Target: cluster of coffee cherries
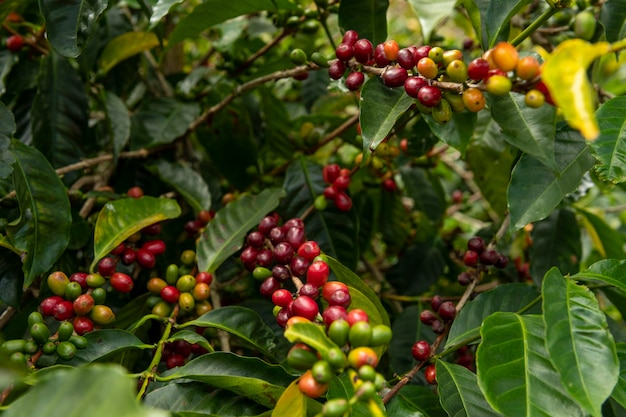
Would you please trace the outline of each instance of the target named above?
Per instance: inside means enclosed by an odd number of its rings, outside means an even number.
[[[337,164],[328,164],[323,167],[323,178],[327,186],[324,190],[322,195],[318,196],[315,201],[315,208],[319,210],[324,210],[327,206],[327,201],[333,201],[335,205],[340,211],[347,212],[352,208],[352,200],[346,192],[351,182],[351,171],[346,168],[342,168]]]
[[[198,236],[203,230],[206,226],[215,216],[215,211],[201,210],[197,214],[195,219],[190,220],[185,223],[184,228],[186,232],[189,237],[194,238]]]
[[[152,313],[164,318],[171,314],[174,306],[178,305],[180,315],[193,314],[200,316],[213,309],[209,301],[211,290],[210,286],[213,280],[213,275],[207,272],[192,273],[196,268],[196,253],[192,250],[184,250],[181,255],[181,265],[171,264],[166,268],[165,279],[158,277],[151,277],[147,284],[148,291],[153,295],[146,302],[152,309]]]
[[[479,272],[490,266],[493,266],[499,269],[505,268],[508,264],[508,258],[504,255],[493,249],[488,248],[484,240],[479,236],[474,236],[467,241],[467,249],[462,256],[463,263],[468,269],[460,273],[457,278],[460,285],[468,285],[477,278]]]
[[[167,369],[171,369],[175,367],[182,366],[194,357],[207,353],[206,349],[198,344],[194,343],[190,343],[184,340],[176,340],[176,341],[165,343],[162,352],[162,361],[164,362]]]
[[[406,94],[416,99],[416,105],[420,112],[432,114],[434,120],[440,123],[445,123],[451,119],[453,113],[465,110],[477,112],[483,109],[486,103],[483,90],[495,95],[504,95],[512,90],[515,82],[516,91],[526,91],[526,104],[530,107],[540,107],[546,101],[551,102],[547,89],[540,79],[541,66],[537,58],[531,55],[520,57],[516,48],[508,42],[501,42],[478,58],[466,64],[461,50],[455,49],[445,50],[438,46],[423,45],[400,48],[396,40],[389,40],[374,47],[370,41],[359,37],[355,30],[347,30],[335,51],[336,60],[331,63],[328,69],[330,78],[336,80],[342,79],[348,70],[344,83],[349,90],[358,91],[365,81],[364,66],[375,66],[383,69],[381,75],[383,83],[390,88],[403,87]]]
[[[0,352],[9,356],[9,360],[13,363],[23,366],[29,365],[34,366],[42,355],[55,355],[64,360],[70,360],[76,355],[77,349],[83,349],[87,347],[88,341],[84,336],[76,334],[73,324],[69,321],[64,321],[59,324],[54,333],[51,333],[50,327],[40,312],[34,311],[28,317],[29,338],[23,339],[16,339],[5,341],[0,347]]]

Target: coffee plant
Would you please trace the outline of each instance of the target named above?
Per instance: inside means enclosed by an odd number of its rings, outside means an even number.
[[[1,417],[220,416],[431,416],[626,416],[626,187],[626,0],[370,0],[38,0],[4,0],[0,2],[0,409]]]

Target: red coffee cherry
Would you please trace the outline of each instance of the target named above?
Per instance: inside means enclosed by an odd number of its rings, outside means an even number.
[[[278,223],[277,218],[271,215],[264,217],[259,224],[257,229],[260,232],[265,236],[268,236],[270,231],[275,227],[276,227]]]
[[[352,206],[352,201],[350,197],[344,192],[338,192],[334,199],[334,202],[337,208],[341,211],[342,211],[346,212],[350,210]]]
[[[411,351],[413,356],[416,361],[422,362],[428,360],[430,356],[431,352],[431,345],[427,342],[422,340],[415,342],[413,346]]]
[[[83,272],[75,272],[69,278],[70,282],[78,282],[83,290],[87,288],[88,288],[87,279],[88,274]]]
[[[330,270],[327,263],[322,261],[316,261],[311,263],[307,270],[307,282],[319,288],[323,286],[327,281],[330,274]]]
[[[359,39],[359,35],[357,34],[359,33],[354,30],[347,30],[344,34],[342,41],[344,43],[350,45],[354,45]]]
[[[22,48],[24,44],[24,40],[22,36],[17,34],[15,34],[6,39],[6,43],[7,49],[12,52],[17,52]]]
[[[156,260],[154,254],[143,248],[141,248],[136,251],[136,262],[144,268],[148,269],[152,269],[156,264]]]
[[[121,293],[127,293],[133,290],[134,282],[130,276],[126,274],[120,272],[116,272],[111,276],[110,281],[112,287],[117,291]]]
[[[273,304],[282,307],[286,307],[293,301],[293,297],[290,291],[286,289],[278,289],[274,291],[271,297]]]
[[[417,61],[414,54],[412,50],[408,48],[403,48],[398,51],[397,56],[397,61],[400,66],[405,69],[409,70],[413,69],[416,65]]]
[[[157,222],[143,228],[141,231],[142,234],[153,236],[160,234],[162,229],[161,223]]]
[[[315,241],[305,241],[298,249],[297,254],[302,257],[309,261],[313,261],[314,258],[320,255],[321,251],[319,244]]]
[[[349,187],[351,181],[351,177],[348,175],[339,175],[332,184],[332,186],[335,190],[339,192],[344,191]]]
[[[469,63],[468,68],[468,76],[473,80],[479,81],[485,78],[490,68],[488,61],[482,58],[476,58]]]
[[[274,247],[273,251],[273,255],[274,259],[277,263],[285,265],[290,263],[293,257],[295,252],[293,247],[287,242],[280,242]]]
[[[104,257],[106,258],[101,259],[98,264],[98,273],[99,273],[103,276],[107,277],[112,275],[115,271],[116,267],[116,262],[114,259],[109,257]]]
[[[391,63],[391,62],[386,56],[384,50],[384,44],[381,43],[376,46],[374,50],[374,60],[377,66],[381,67],[385,67]]]
[[[259,290],[260,292],[264,297],[271,298],[274,292],[282,287],[279,281],[273,277],[269,277],[263,281]]]
[[[329,164],[324,166],[322,172],[324,181],[328,184],[331,184],[336,180],[340,173],[341,169],[339,165],[337,164]]]
[[[204,283],[208,285],[211,285],[213,279],[213,275],[211,273],[205,272],[200,272],[195,276],[196,282],[197,283]]]
[[[276,265],[272,268],[271,273],[272,271],[272,276],[280,282],[284,282],[288,281],[291,277],[291,273],[289,269],[284,265]]]
[[[484,265],[493,265],[497,262],[499,255],[500,254],[496,251],[491,249],[487,249],[480,254],[479,259],[480,257],[480,262]]]
[[[85,315],[89,313],[95,304],[93,297],[89,294],[82,294],[76,298],[73,302],[73,308],[74,312],[78,315]]]
[[[62,300],[57,303],[54,307],[52,316],[58,321],[64,321],[70,319],[74,315],[73,304],[71,301],[66,300]]]
[[[437,311],[439,316],[445,321],[449,321],[455,318],[457,312],[456,311],[455,305],[450,301],[444,301],[439,307]]]
[[[342,78],[346,70],[346,66],[344,62],[340,60],[337,60],[332,63],[328,69],[329,77],[334,80],[338,80],[338,79]]]
[[[334,305],[336,306],[330,306],[323,311],[322,315],[323,321],[326,327],[328,327],[334,322],[338,320],[346,320],[348,314],[345,308],[340,306]]]
[[[310,262],[304,258],[299,256],[294,256],[291,262],[290,267],[292,274],[297,277],[302,278],[306,275]]]
[[[131,198],[137,199],[143,197],[144,193],[142,188],[138,186],[134,186],[129,189],[128,188],[127,195]]]
[[[78,316],[74,318],[73,323],[74,330],[77,334],[81,336],[94,330],[94,324],[92,320],[88,317],[84,316]]]
[[[47,316],[53,316],[56,305],[64,300],[62,297],[55,295],[45,298],[40,304],[40,308],[42,315]]]
[[[354,56],[357,62],[364,64],[368,64],[373,58],[373,45],[369,40],[362,38],[357,41],[354,46]]]
[[[388,87],[391,88],[399,87],[404,85],[404,83],[408,77],[408,73],[406,69],[399,67],[388,67],[384,72],[382,76],[384,84]]]
[[[272,250],[268,249],[263,249],[259,251],[258,252],[256,258],[256,264],[263,267],[268,268],[273,264],[273,254]]]
[[[439,307],[443,301],[439,295],[436,295],[432,297],[431,302],[431,307],[433,311],[437,311]]]
[[[175,286],[169,285],[162,289],[160,295],[163,300],[169,303],[173,304],[177,302],[180,296],[180,292]]]
[[[441,101],[442,95],[441,90],[434,86],[427,85],[421,88],[418,93],[418,97],[417,97],[421,104],[427,107],[433,107],[437,105]]]
[[[469,250],[464,253],[463,258],[463,262],[465,266],[472,267],[478,265],[479,255],[476,251]]]
[[[429,310],[423,310],[420,314],[420,321],[424,324],[430,326],[433,324],[433,323],[437,318],[433,311]]]
[[[405,91],[410,97],[417,98],[419,90],[424,86],[428,85],[428,81],[424,77],[418,76],[410,76],[405,80],[404,87]]]
[[[337,291],[344,291],[349,292],[347,285],[341,282],[337,281],[328,281],[322,288],[322,298],[328,301],[333,293]]]
[[[123,253],[120,259],[122,263],[123,264],[128,266],[131,265],[135,262],[136,258],[136,253],[134,249],[132,248],[126,248]]]
[[[363,73],[358,71],[356,72],[352,72],[346,77],[345,84],[347,88],[351,91],[358,91],[361,87],[365,81],[365,77]]]
[[[346,308],[350,305],[351,301],[351,296],[349,291],[346,287],[346,289],[339,289],[332,293],[327,300],[330,306],[336,306],[334,305],[340,306]]]
[[[143,243],[142,248],[146,250],[155,256],[159,255],[164,253],[166,249],[165,241],[158,239],[155,240],[147,241]]]
[[[429,364],[425,369],[425,377],[428,383],[433,385],[437,383],[436,380],[436,369],[434,364]]]
[[[317,316],[319,312],[319,308],[316,302],[310,297],[301,295],[296,298],[293,302],[292,307],[292,312],[294,316],[298,316],[303,317],[309,320],[314,321]]]
[[[336,57],[340,60],[344,62],[346,62],[350,60],[354,55],[354,45],[346,44],[347,43],[342,43],[337,46],[335,52]]]
[[[307,296],[314,300],[316,300],[319,296],[320,291],[319,287],[316,286],[309,283],[305,283],[300,289],[298,293],[301,296]]]
[[[361,309],[354,309],[350,311],[349,311],[347,316],[346,319],[350,325],[351,326],[355,323],[360,321],[364,321],[369,322],[369,317],[366,311],[365,311]]]

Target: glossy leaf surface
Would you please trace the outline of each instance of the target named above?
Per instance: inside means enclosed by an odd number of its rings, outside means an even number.
[[[187,103],[171,98],[161,98],[148,101],[133,115],[133,131],[134,135],[131,141],[131,148],[137,149],[144,147],[153,147],[158,145],[171,143],[186,132],[189,126],[201,112],[198,103]]]
[[[296,343],[301,342],[306,344],[318,352],[324,358],[328,358],[328,349],[337,348],[336,344],[330,340],[326,334],[323,326],[312,323],[293,323],[285,329],[284,336],[292,343]]]
[[[409,3],[415,11],[418,17],[420,23],[421,33],[425,43],[430,40],[432,32],[441,21],[444,18],[452,14],[456,2],[452,0],[439,1],[435,0],[409,0]]]
[[[123,61],[137,54],[151,49],[159,45],[159,41],[156,35],[151,32],[127,32],[115,38],[108,43],[98,60],[98,64],[101,74],[105,74],[118,64]]]
[[[507,41],[509,36],[510,28],[510,21],[513,16],[518,13],[532,1],[530,0],[501,0],[497,1],[489,1],[486,13],[486,18],[482,24],[486,29],[487,38],[484,42],[488,41],[489,47],[493,47],[498,41]],[[485,3],[483,2],[475,2],[478,3]]]
[[[463,366],[450,363],[439,359],[436,363],[437,387],[441,403],[449,416],[457,417],[488,416],[500,416],[500,414],[494,411],[487,402],[477,383],[477,378],[475,374]]]
[[[437,397],[432,390],[425,386],[407,385],[400,390],[397,395],[393,397],[386,407],[387,417],[444,417],[448,415],[440,405]]]
[[[144,344],[138,337],[126,331],[119,329],[100,329],[85,334],[88,343],[86,348],[77,350],[76,356],[68,361],[63,361],[63,363],[75,366],[81,366],[89,363],[103,360],[122,352],[133,349],[152,349],[153,345]]]
[[[622,116],[626,110],[626,97],[622,96],[613,98],[605,103],[597,110],[595,114],[598,124],[600,130],[600,134],[596,140],[591,143],[591,147],[592,153],[598,161],[594,169],[603,180],[615,183],[620,183],[626,181],[626,124]]]
[[[356,30],[360,38],[364,38],[370,40],[374,46],[387,40],[387,26],[386,15],[389,4],[389,0],[345,0],[339,3],[339,25],[345,30]]]
[[[208,186],[200,174],[185,163],[179,162],[172,163],[162,159],[156,161],[154,165],[149,168],[158,175],[161,180],[170,186],[180,194],[193,209],[196,214],[203,210],[210,210],[211,206],[211,194]]]

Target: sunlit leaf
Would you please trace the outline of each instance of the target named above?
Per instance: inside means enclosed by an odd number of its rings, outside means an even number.
[[[295,417],[305,417],[307,414],[307,398],[300,390],[298,386],[298,380],[294,380],[283,393],[276,405],[272,413],[272,416],[280,417],[288,415]]]
[[[594,249],[604,258],[618,259],[622,259],[626,257],[623,247],[624,239],[621,233],[610,225],[602,218],[590,211],[577,206],[577,212],[580,216],[581,222],[590,238]]]
[[[626,408],[626,343],[617,343],[616,346],[620,367],[619,368],[619,376],[618,381],[610,397],[617,401],[621,405]]]
[[[127,238],[147,226],[161,221],[178,217],[181,212],[179,205],[175,200],[145,196],[139,199],[125,198],[108,202],[99,213],[96,223],[94,234],[94,259],[90,268],[95,267],[100,259],[105,256]]]
[[[35,278],[49,270],[58,259],[66,248],[69,242],[72,219],[69,200],[66,189],[46,158],[35,148],[28,146],[17,140],[13,140],[11,147],[15,160],[13,167],[13,182],[20,208],[21,217],[19,224],[8,228],[8,235],[15,246],[24,252],[22,269],[24,273],[24,288],[29,287]]]
[[[573,276],[573,278],[580,280],[599,280],[615,286],[619,288],[623,291],[626,291],[626,260],[604,259],[593,264],[586,269]]]
[[[478,384],[492,408],[508,417],[581,417],[587,415],[569,396],[561,384],[559,376],[552,363],[544,343],[545,327],[541,316],[499,312],[491,315],[484,320],[481,330],[482,342],[477,349],[476,356]]]
[[[598,121],[600,132],[599,137],[591,143],[592,154],[598,160],[595,169],[601,179],[615,183],[626,182],[626,123],[622,116],[626,110],[626,96],[620,96],[612,99],[603,104],[597,111],[595,115]]]
[[[177,5],[183,2],[185,0],[158,0],[152,9],[152,14],[150,17],[150,24],[149,29],[151,30],[155,28],[158,24],[162,18],[169,14],[169,11]]]
[[[292,323],[285,329],[284,336],[292,343],[304,343],[317,351],[324,358],[328,358],[328,350],[339,347],[332,341],[327,336],[323,326],[313,323]]]
[[[482,24],[486,27],[487,40],[482,41],[488,44],[491,49],[498,41],[507,41],[509,36],[510,28],[510,20],[525,7],[533,1],[531,0],[501,0],[497,1],[490,1],[486,13],[485,20]]]
[[[601,407],[612,391],[618,379],[619,365],[613,338],[607,327],[605,315],[601,310],[594,294],[586,288],[578,285],[572,280],[564,278],[557,268],[552,268],[544,277],[542,289],[543,297],[544,320],[546,325],[546,346],[554,365],[567,392],[589,413],[595,416],[602,416]]]
[[[152,32],[126,32],[110,41],[102,52],[98,61],[99,71],[103,76],[115,66],[121,62],[137,54],[151,49],[159,45],[159,41],[156,35]]]
[[[442,19],[451,15],[457,2],[453,0],[437,1],[439,0],[409,0],[409,4],[413,7],[418,17],[424,42],[428,42],[430,40],[433,29],[440,23]]]
[[[160,158],[152,165],[148,167],[159,176],[163,182],[169,185],[178,192],[193,209],[196,214],[203,210],[210,210],[211,206],[211,194],[208,186],[200,174],[185,163],[181,162],[172,163]]]
[[[339,3],[339,9],[338,13],[340,26],[344,31],[351,30],[356,30],[360,37],[367,39],[375,45],[384,42],[387,38],[387,22],[386,15],[389,4],[388,0],[344,0]]]
[[[238,200],[226,206],[217,212],[214,219],[208,224],[197,245],[197,256],[198,268],[202,271],[214,272],[226,259],[238,251],[242,246],[245,235],[267,215],[278,206],[280,198],[284,196],[284,190],[277,188],[267,188],[257,195],[244,195]]]
[[[494,411],[487,402],[477,383],[477,378],[475,374],[463,366],[446,362],[442,360],[438,360],[436,364],[437,386],[440,400],[442,405],[447,412],[449,416],[459,417],[486,416],[500,416],[500,414]]]
[[[562,110],[566,121],[574,128],[579,130],[585,139],[592,140],[597,138],[600,132],[594,113],[596,93],[588,78],[586,73],[589,66],[594,60],[610,51],[611,47],[609,43],[603,42],[592,44],[580,39],[570,39],[559,44],[543,64],[542,78],[549,90],[554,101]]]

